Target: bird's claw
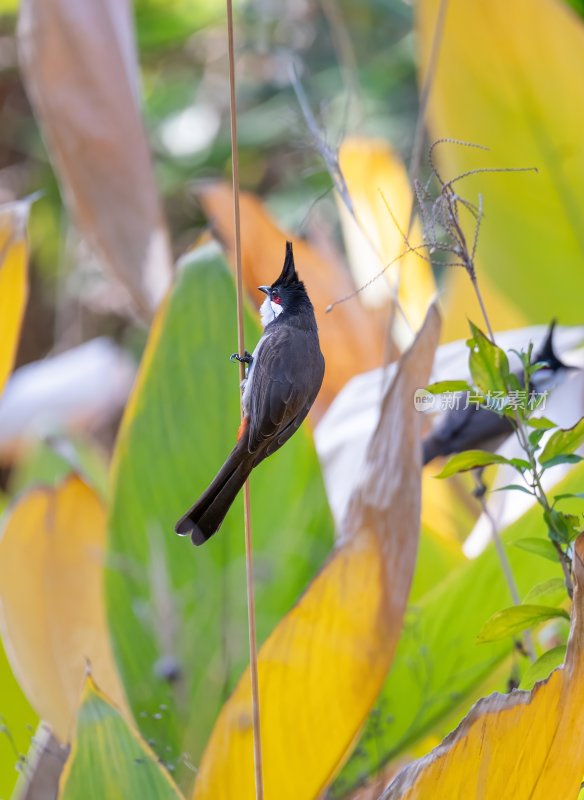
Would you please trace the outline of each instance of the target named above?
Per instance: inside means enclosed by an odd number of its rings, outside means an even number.
[[[239,355],[238,353],[233,353],[230,357],[230,361],[236,361],[250,365],[252,363],[253,359],[252,355],[246,350],[245,350],[243,355]]]

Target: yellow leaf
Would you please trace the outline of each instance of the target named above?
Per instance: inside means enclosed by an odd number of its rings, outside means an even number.
[[[446,143],[439,145],[433,154],[445,182],[474,169],[537,167],[537,173],[475,174],[455,184],[458,194],[476,204],[480,193],[484,209],[477,249],[477,272],[479,285],[487,274],[491,285],[532,323],[557,316],[564,323],[581,323],[581,298],[584,291],[584,231],[581,189],[584,179],[584,152],[581,141],[584,113],[584,23],[563,0],[449,0],[429,100],[427,119],[432,139],[453,137],[490,148],[488,152]],[[422,81],[426,80],[440,0],[421,0],[416,5]],[[473,219],[462,210],[468,241],[472,241]],[[450,309],[459,315],[463,325],[470,308]],[[497,313],[496,305],[487,302],[487,311]]]
[[[28,279],[27,272],[28,252],[26,236],[26,224],[28,216],[29,203],[25,201],[6,205],[0,208],[0,394],[13,368],[28,294]]]
[[[359,223],[366,230],[366,237],[342,202],[338,199],[344,237],[355,282],[360,286],[366,283],[399,255],[408,251],[403,236],[407,233],[413,198],[407,173],[403,163],[386,142],[378,139],[348,138],[342,144],[339,155],[340,164]],[[399,285],[398,297],[412,329],[417,330],[423,322],[428,306],[436,291],[432,268],[428,262],[414,253],[408,253],[384,272],[384,276],[390,284]],[[362,294],[364,301],[372,307],[384,306],[390,300],[390,294],[386,281],[378,280],[366,288]],[[421,227],[417,218],[408,237],[412,246],[417,247],[423,243]]]
[[[333,301],[354,291],[350,277],[341,264],[323,256],[307,242],[280,229],[257,198],[242,192],[241,201],[243,277],[246,287],[253,302],[260,304],[263,297],[257,290],[257,286],[272,282],[279,274],[283,260],[286,239],[293,241],[296,266],[313,303],[318,324],[321,347],[326,361],[326,369],[323,386],[317,400],[317,410],[323,411],[349,379],[359,373],[379,366],[382,361],[385,324],[382,319],[364,308],[357,297],[326,314],[326,307]],[[212,184],[201,190],[201,198],[204,209],[218,238],[226,247],[233,263],[233,218],[231,189],[226,184]]]
[[[319,796],[346,759],[385,679],[399,636],[416,558],[420,503],[420,441],[421,415],[414,411],[412,392],[428,378],[441,325],[434,306],[411,349],[404,354],[394,381],[382,400],[380,420],[369,451],[363,479],[352,498],[343,533],[343,542],[294,608],[279,624],[259,652],[259,678],[265,795],[280,800],[311,800]],[[249,673],[245,674],[221,711],[200,766],[194,792],[194,800],[252,800],[255,796],[253,768],[252,725]]]
[[[0,542],[0,622],[7,654],[14,672],[32,705],[42,718],[50,724],[61,741],[67,741],[77,709],[87,662],[100,683],[121,707],[125,707],[123,694],[114,664],[105,617],[102,588],[103,560],[106,532],[105,509],[93,490],[73,475],[56,489],[38,488],[26,493],[8,513]]]
[[[500,800],[507,797],[516,800],[566,800],[577,797],[584,769],[584,741],[581,718],[584,695],[584,538],[580,536],[576,543],[573,567],[576,586],[571,631],[564,667],[553,672],[547,680],[537,684],[531,692],[515,691],[506,695],[494,694],[478,702],[455,731],[427,756],[407,766],[390,785],[382,796],[383,800],[420,800],[480,798],[484,800]]]

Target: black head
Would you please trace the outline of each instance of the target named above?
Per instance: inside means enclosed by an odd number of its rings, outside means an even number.
[[[312,307],[303,283],[299,278],[295,267],[292,242],[286,242],[285,260],[281,273],[271,286],[259,286],[259,290],[266,294],[267,298],[262,307],[262,320],[264,320],[264,310],[265,314],[264,325],[279,317],[282,312],[287,315],[294,315],[299,313],[303,310],[310,309],[312,313]]]
[[[534,355],[534,362],[544,362],[547,368],[555,372],[561,369],[570,369],[556,354],[553,343],[553,335],[557,322],[554,318],[550,324],[545,339]]]

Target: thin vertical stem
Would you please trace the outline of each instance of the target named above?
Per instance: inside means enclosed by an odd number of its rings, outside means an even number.
[[[264,795],[263,786],[262,755],[260,727],[260,710],[254,590],[251,509],[249,482],[245,482],[243,490],[247,596],[251,686],[256,800],[263,800]],[[237,117],[235,83],[234,33],[232,0],[226,0],[229,62],[230,115],[232,162],[233,202],[235,245],[238,340],[238,349],[240,354],[245,352],[243,306],[243,282],[242,273],[238,151],[237,142]],[[240,361],[240,382],[245,376],[245,364]],[[243,420],[244,412],[242,405],[240,414]]]

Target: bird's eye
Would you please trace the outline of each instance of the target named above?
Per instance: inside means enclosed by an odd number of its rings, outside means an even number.
[[[280,295],[276,293],[272,293],[271,297],[271,301],[279,305],[281,305],[281,299]]]

